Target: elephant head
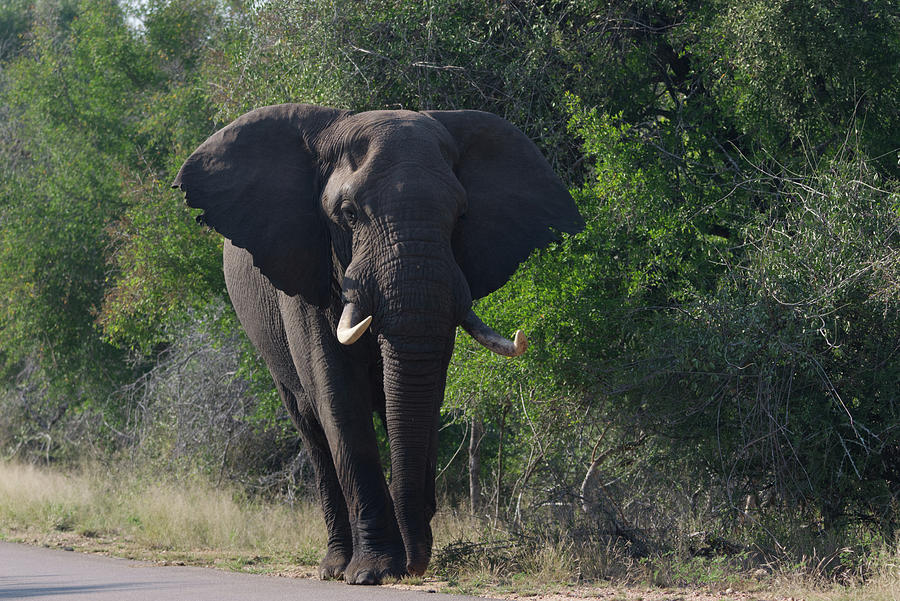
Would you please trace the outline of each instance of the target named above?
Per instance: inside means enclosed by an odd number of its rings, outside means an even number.
[[[253,110],[211,136],[184,164],[173,184],[185,191],[188,205],[204,210],[199,219],[251,254],[255,266],[282,292],[339,317],[333,333],[344,344],[354,344],[364,335],[380,354],[392,467],[391,495],[413,573],[423,572],[431,550],[426,483],[433,475],[437,422],[456,325],[462,325],[477,339],[496,352],[514,356],[524,350],[524,338],[518,332],[514,341],[505,340],[480,321],[471,310],[472,301],[499,288],[531,251],[557,238],[554,230],[577,233],[584,225],[568,192],[533,143],[511,124],[492,114],[476,111],[377,111],[358,113],[301,104],[286,104]]]

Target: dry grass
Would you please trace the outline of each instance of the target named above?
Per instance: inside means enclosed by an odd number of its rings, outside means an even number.
[[[291,576],[310,576],[324,552],[326,539],[320,509],[310,503],[291,508],[284,504],[251,501],[233,489],[216,487],[200,479],[176,483],[93,467],[62,473],[53,470],[0,461],[0,538],[53,545],[169,563],[208,565],[246,571],[273,572]],[[699,601],[709,599],[839,601],[900,601],[900,547],[867,557],[866,577],[844,587],[824,577],[810,577],[810,571],[799,566],[774,567],[762,575],[735,571],[733,565],[712,557],[709,561],[682,560],[669,556],[643,561],[627,558],[620,548],[598,545],[575,546],[563,537],[544,541],[511,540],[509,533],[462,511],[443,509],[434,518],[435,552],[432,577],[403,581],[398,586],[518,598],[523,594],[535,599],[589,598],[616,599],[681,599]]]
[[[86,469],[69,474],[12,463],[0,463],[0,529],[8,533],[29,531],[48,534],[70,532],[92,538],[117,538],[154,550],[189,552],[215,550],[232,554],[289,556],[299,563],[314,564],[324,551],[326,541],[320,509],[307,504],[292,508],[282,504],[253,502],[243,498],[234,490],[213,487],[201,481],[174,483],[143,483],[133,476]]]
[[[784,574],[781,578],[780,588],[786,592],[787,596],[810,601],[900,601],[900,546],[892,550],[885,550],[869,558],[869,569],[871,573],[865,580],[861,580],[849,585],[839,585],[823,580],[812,582],[795,574]]]

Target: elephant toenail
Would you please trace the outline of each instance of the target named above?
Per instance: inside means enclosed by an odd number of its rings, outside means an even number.
[[[372,585],[379,584],[379,580],[374,572],[370,570],[365,570],[358,573],[351,583],[352,584],[368,585]]]

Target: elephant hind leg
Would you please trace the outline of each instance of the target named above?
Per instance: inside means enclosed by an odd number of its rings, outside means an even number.
[[[326,437],[312,410],[312,406],[302,391],[293,392],[281,383],[277,383],[277,389],[292,419],[300,434],[311,460],[315,473],[320,503],[323,509],[328,535],[328,543],[326,555],[319,564],[319,578],[324,579],[340,579],[353,554],[353,540],[347,505],[334,466]]]

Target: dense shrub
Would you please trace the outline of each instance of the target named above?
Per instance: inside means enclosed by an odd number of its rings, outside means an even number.
[[[349,108],[482,109],[501,114],[534,138],[571,189],[587,222],[586,231],[534,254],[507,285],[476,305],[484,319],[507,333],[523,327],[533,343],[529,354],[515,362],[493,357],[460,334],[450,373],[441,442],[439,486],[445,494],[522,529],[556,521],[586,539],[622,537],[633,550],[654,544],[687,549],[686,534],[695,521],[730,528],[749,519],[764,530],[780,519],[837,532],[862,525],[890,537],[898,518],[898,289],[898,167],[900,22],[891,1],[803,2],[614,0],[609,2],[468,0],[422,3],[275,0],[254,4],[157,0],[126,7],[110,0],[50,0],[0,7],[0,312],[0,446],[5,453],[52,461],[92,453],[199,471],[266,491],[298,489],[292,479],[308,477],[268,376],[239,331],[224,296],[218,238],[201,230],[167,185],[185,156],[212,131],[250,108],[276,102],[312,102]]]

